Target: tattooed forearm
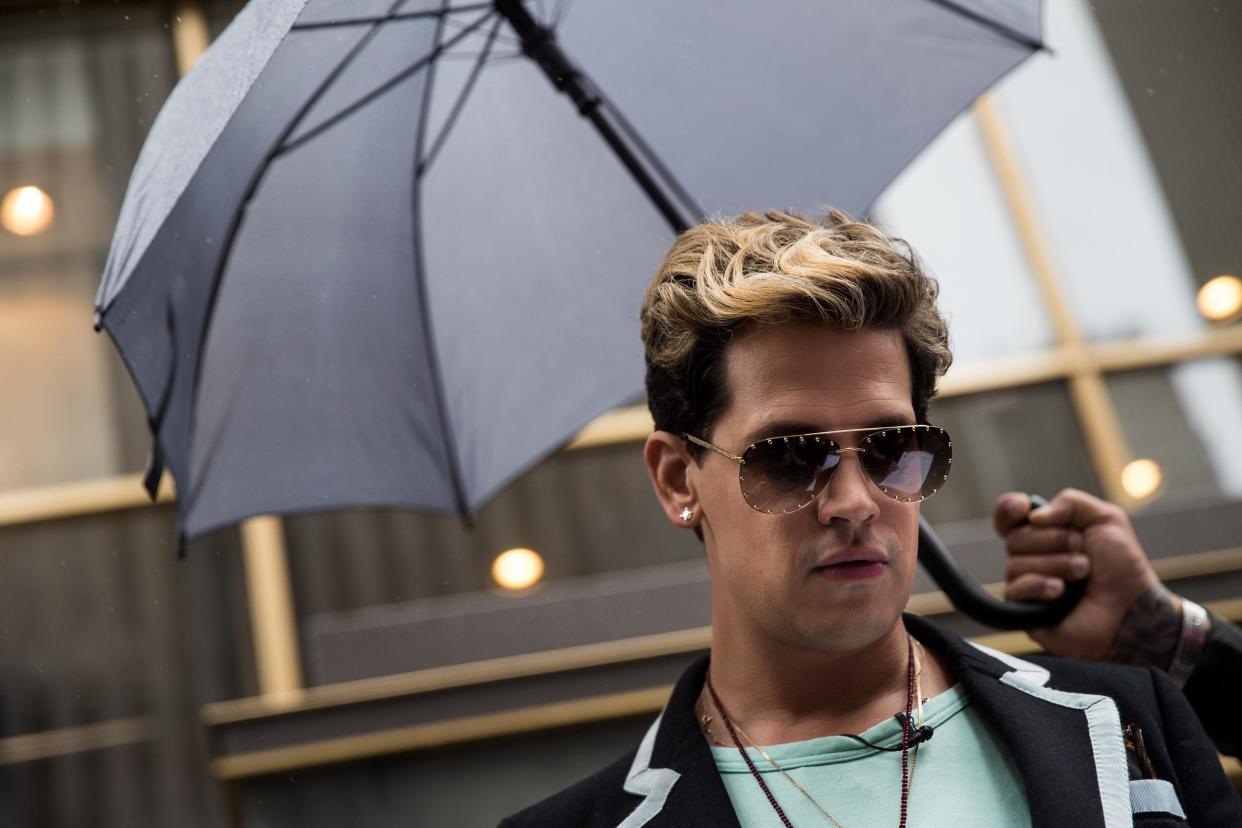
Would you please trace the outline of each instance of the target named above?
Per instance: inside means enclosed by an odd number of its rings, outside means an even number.
[[[1126,612],[1121,621],[1116,638],[1106,658],[1110,661],[1140,666],[1150,666],[1162,669],[1168,668],[1180,637],[1182,624],[1181,613],[1176,597],[1164,585],[1156,584],[1140,595]]]

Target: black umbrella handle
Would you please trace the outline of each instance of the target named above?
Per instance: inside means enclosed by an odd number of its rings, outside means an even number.
[[[1067,581],[1063,594],[1051,602],[1009,602],[995,598],[965,573],[925,520],[920,516],[918,560],[957,609],[973,619],[992,627],[1009,630],[1028,630],[1055,626],[1071,612],[1085,593],[1086,580]],[[1032,508],[1047,504],[1043,498],[1031,496]]]

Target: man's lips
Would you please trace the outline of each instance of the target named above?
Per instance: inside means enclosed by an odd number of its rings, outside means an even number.
[[[836,551],[822,558],[811,570],[812,575],[839,582],[848,582],[867,581],[878,578],[886,571],[889,565],[889,556],[882,548],[873,546],[851,546]]]
[[[878,564],[885,565],[889,562],[889,556],[882,548],[871,546],[852,546],[837,551],[821,559],[813,568],[817,570],[848,566],[861,566]]]

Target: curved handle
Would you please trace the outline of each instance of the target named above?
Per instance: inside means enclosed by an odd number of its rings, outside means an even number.
[[[1086,580],[1066,582],[1065,592],[1052,602],[1008,602],[995,598],[965,573],[925,520],[920,516],[918,559],[958,610],[978,621],[992,627],[1009,630],[1026,630],[1055,626],[1075,607],[1085,592]],[[1046,504],[1045,500],[1037,496],[1031,496],[1033,507]]]

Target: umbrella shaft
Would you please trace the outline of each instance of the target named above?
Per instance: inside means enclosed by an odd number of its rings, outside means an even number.
[[[535,20],[520,0],[495,0],[495,8],[510,24],[521,40],[523,52],[539,66],[557,89],[569,96],[583,116],[591,122],[675,232],[680,233],[694,223],[677,206],[647,164],[643,162],[612,119],[607,107],[601,105],[601,98],[590,81],[573,63],[559,46],[551,29]]]

